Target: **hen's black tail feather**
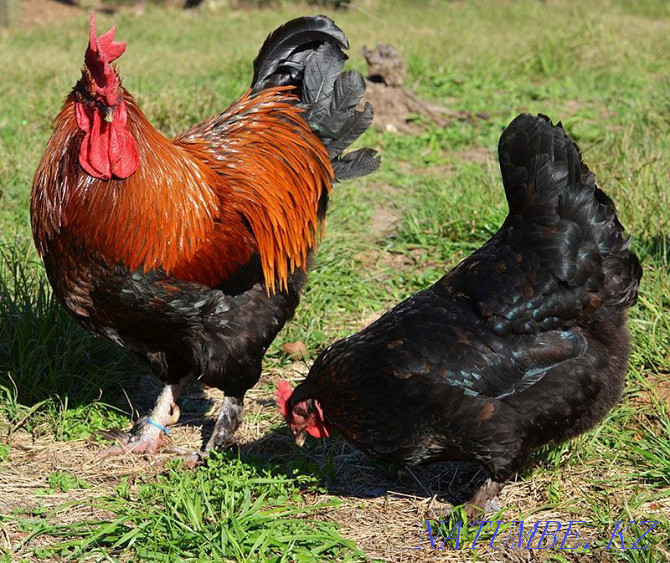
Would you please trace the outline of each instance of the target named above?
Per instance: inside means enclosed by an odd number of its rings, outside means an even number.
[[[629,307],[635,303],[642,272],[638,257],[629,250],[630,240],[617,216],[614,203],[596,184],[594,175],[583,161],[578,147],[566,133],[560,123],[553,125],[548,117],[541,114],[536,117],[524,113],[513,120],[500,138],[499,154],[504,186],[510,210],[508,221],[518,222],[519,215],[523,223],[531,221],[546,226],[557,225],[559,221],[568,221],[577,225],[578,229],[572,237],[565,237],[565,244],[572,244],[577,234],[594,245],[600,258],[605,279],[605,304],[616,307]]]
[[[269,35],[254,62],[254,74],[251,87],[255,91],[278,86],[294,86],[300,99],[300,104],[305,110],[305,118],[328,150],[337,180],[343,180],[368,174],[379,168],[380,160],[375,150],[363,148],[342,156],[343,151],[361,135],[372,124],[373,108],[368,102],[361,110],[356,109],[366,89],[364,80],[360,74],[354,71],[341,72],[347,57],[342,49],[348,49],[348,42],[343,32],[326,16],[309,16],[291,20]]]

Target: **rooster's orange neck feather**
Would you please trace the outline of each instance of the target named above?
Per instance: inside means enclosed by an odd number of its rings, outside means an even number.
[[[284,89],[271,89],[255,95],[248,93],[226,112],[183,133],[172,142],[152,127],[129,94],[123,93],[128,112],[127,128],[137,142],[140,163],[136,171],[127,179],[106,181],[90,177],[78,166],[77,157],[82,137],[75,120],[73,95],[69,97],[56,122],[55,131],[35,177],[32,206],[38,220],[34,224],[36,241],[43,254],[51,241],[67,232],[81,246],[96,253],[111,264],[120,263],[133,270],[161,269],[180,279],[216,286],[258,251],[268,292],[286,286],[288,275],[296,268],[306,267],[309,250],[316,245],[319,202],[324,192],[331,188],[332,170],[326,149],[306,123]]]

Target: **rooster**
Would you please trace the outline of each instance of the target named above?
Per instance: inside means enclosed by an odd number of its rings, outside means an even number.
[[[308,433],[316,437],[328,436],[333,424],[353,445],[382,460],[408,466],[441,460],[479,462],[490,477],[476,492],[468,508],[471,514],[496,495],[503,483],[523,467],[533,449],[550,442],[564,441],[585,431],[602,419],[621,396],[630,348],[626,321],[628,308],[635,304],[642,271],[609,197],[598,188],[579,151],[560,124],[555,126],[544,116],[519,115],[509,126],[500,139],[499,154],[509,213],[502,227],[487,243],[433,285],[402,302],[365,329],[328,347],[317,359],[303,382],[293,390],[286,380],[279,385],[278,405],[300,446]]]
[[[122,452],[155,453],[180,413],[175,401],[190,376],[225,393],[212,436],[203,450],[230,445],[241,421],[244,395],[259,380],[263,355],[284,324],[293,316],[322,225],[333,181],[367,175],[380,165],[375,151],[366,148],[341,154],[372,123],[372,106],[357,107],[366,87],[360,74],[343,70],[348,43],[344,34],[327,16],[303,17],[288,22],[269,35],[256,58],[251,88],[226,110],[169,140],[153,127],[123,85],[114,61],[124,53],[127,44],[115,41],[115,28],[98,37],[93,14],[82,74],[55,121],[55,129],[36,172],[31,197],[33,238],[56,296],[72,316],[86,328],[144,356],[155,374],[166,383],[149,416],[139,420],[118,446],[105,452],[105,456]]]

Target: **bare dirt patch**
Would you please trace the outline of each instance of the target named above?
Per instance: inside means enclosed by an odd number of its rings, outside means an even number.
[[[648,380],[654,390],[655,394],[663,401],[668,405],[670,405],[670,374],[660,373],[654,376],[650,376]]]
[[[395,194],[399,193],[399,188],[386,183],[371,183],[359,187],[360,191],[365,193],[374,194],[375,199],[382,199],[384,203],[376,203],[368,224],[370,235],[376,240],[383,238],[395,232],[398,223],[401,217],[401,212],[393,202]]]
[[[374,108],[375,114],[373,125],[379,130],[400,133],[418,133],[424,129],[426,123],[432,122],[439,126],[445,126],[451,121],[457,119],[463,120],[472,117],[468,112],[456,111],[421,99],[403,85],[406,71],[406,65],[400,54],[393,46],[378,44],[373,50],[364,46],[362,51],[368,65],[367,90],[364,100],[370,102]]]
[[[490,164],[496,157],[491,150],[485,147],[470,147],[465,149],[460,150],[456,153],[459,159],[468,162],[472,162],[480,164]]]
[[[375,112],[373,126],[382,131],[416,134],[424,130],[426,123],[433,123],[441,127],[446,126],[450,121],[471,119],[472,115],[468,112],[453,110],[421,100],[418,96],[403,87],[394,87],[368,81],[364,100],[371,102]]]
[[[642,407],[652,405],[659,400],[670,406],[670,374],[661,372],[659,373],[651,373],[645,374],[649,388],[643,388],[631,399],[633,403]]]
[[[379,239],[389,235],[395,232],[399,218],[398,214],[391,209],[379,206],[375,208],[369,223],[370,232],[375,238]]]

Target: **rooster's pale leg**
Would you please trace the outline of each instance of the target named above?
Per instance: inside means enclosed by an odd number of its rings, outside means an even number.
[[[152,454],[156,452],[162,444],[165,432],[161,429],[177,422],[180,414],[176,401],[185,386],[188,377],[184,377],[176,384],[166,385],[159,396],[149,416],[142,417],[127,434],[115,437],[121,445],[104,449],[99,454],[100,460],[112,456],[127,453],[139,453]]]

